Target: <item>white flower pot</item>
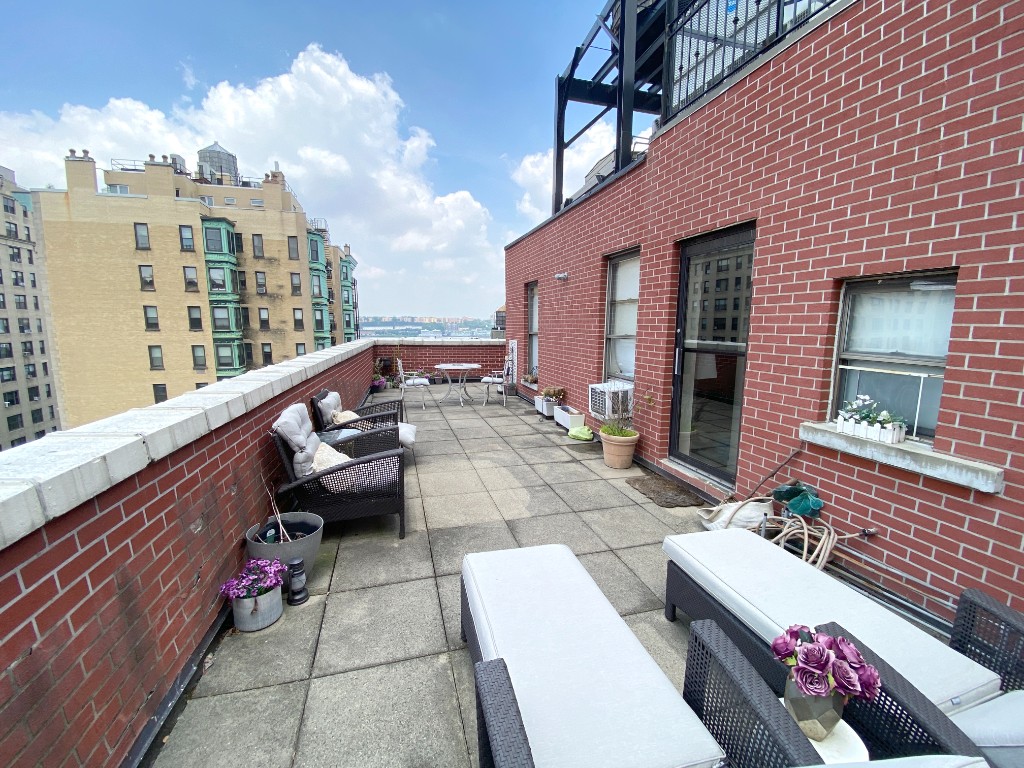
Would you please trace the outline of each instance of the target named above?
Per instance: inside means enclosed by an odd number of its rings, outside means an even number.
[[[882,428],[878,423],[873,425],[866,425],[865,430],[865,437],[871,440],[878,441],[882,440],[881,432]]]
[[[868,425],[864,422],[856,422],[854,429],[854,435],[861,438],[866,438],[867,434],[867,429]]]
[[[553,418],[554,413],[557,402],[553,400],[542,398],[542,413],[547,418]]]
[[[904,424],[895,424],[883,426],[881,432],[881,441],[890,444],[897,444],[905,441],[906,433]]]
[[[569,406],[559,406],[554,409],[553,415],[556,422],[567,429],[572,429],[578,427],[583,426],[585,422],[585,417],[583,413]]]
[[[534,399],[535,403],[535,407],[538,412],[542,414],[544,413],[544,409],[543,404],[544,400],[543,396],[535,396]]]
[[[845,419],[842,428],[843,434],[854,435],[856,430],[857,422],[851,419]]]

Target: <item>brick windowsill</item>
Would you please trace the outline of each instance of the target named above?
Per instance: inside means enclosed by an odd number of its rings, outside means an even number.
[[[1004,487],[1004,471],[999,467],[934,451],[930,445],[912,441],[893,445],[856,437],[838,432],[835,423],[802,423],[800,427],[800,439],[812,444],[850,454],[891,466],[986,493],[1001,493]]]

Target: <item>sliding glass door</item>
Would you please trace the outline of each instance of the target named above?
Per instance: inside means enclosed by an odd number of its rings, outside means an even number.
[[[746,224],[684,241],[681,246],[680,297],[676,335],[672,425],[670,449],[672,456],[698,469],[731,482],[736,476],[749,318],[755,229],[753,224]]]

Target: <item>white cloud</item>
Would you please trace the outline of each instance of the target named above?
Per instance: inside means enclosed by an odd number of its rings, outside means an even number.
[[[539,223],[551,215],[553,164],[553,148],[544,152],[531,154],[524,157],[512,173],[513,180],[524,190],[516,205],[518,211],[533,224]],[[614,149],[614,126],[604,120],[596,124],[565,152],[563,167],[563,196],[568,197],[583,185],[586,175],[596,163]]]
[[[135,99],[112,99],[101,107],[65,104],[55,118],[36,112],[25,114],[0,112],[0,135],[5,136],[4,164],[16,170],[23,185],[64,187],[63,158],[69,148],[87,148],[104,168],[111,158],[143,159],[149,154],[180,154],[194,168],[198,149],[216,140],[237,156],[241,174],[260,178],[278,162],[310,218],[327,218],[333,243],[350,243],[358,264],[362,314],[427,314],[487,316],[504,301],[503,253],[489,229],[491,215],[468,190],[436,191],[426,175],[435,141],[424,127],[403,128],[400,119],[403,103],[387,75],[357,75],[342,56],[311,45],[295,58],[288,71],[250,85],[219,82],[193,103],[184,100],[169,115]],[[429,270],[425,263],[441,258],[451,261],[451,269]],[[179,63],[186,85],[196,82],[190,63]],[[467,282],[477,287],[467,293]]]
[[[183,61],[179,63],[179,68],[182,72],[182,79],[185,86],[188,90],[193,90],[198,85],[198,81],[195,75],[191,63]]]

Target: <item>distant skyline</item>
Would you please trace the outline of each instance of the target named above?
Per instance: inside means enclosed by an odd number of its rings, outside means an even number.
[[[333,243],[353,246],[362,314],[489,317],[505,301],[503,247],[549,215],[555,81],[594,22],[600,3],[528,1],[513,5],[474,2],[290,5],[234,0],[212,6],[188,0],[175,3],[100,2],[86,8],[67,2],[29,4],[8,15],[7,39],[16,42],[0,87],[0,164],[14,169],[22,187],[65,186],[63,159],[69,148],[89,149],[101,169],[112,160],[176,153],[195,171],[197,150],[217,141],[238,157],[240,173],[260,178],[278,162],[310,218],[327,218]],[[585,172],[613,146],[612,128],[602,123],[571,151],[566,164],[566,194],[582,184]]]

